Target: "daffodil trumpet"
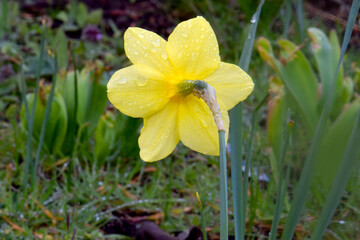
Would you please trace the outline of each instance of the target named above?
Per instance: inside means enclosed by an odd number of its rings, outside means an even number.
[[[178,85],[180,93],[186,96],[187,95],[192,94],[197,97],[204,100],[204,101],[210,109],[217,127],[218,131],[225,131],[220,108],[216,98],[216,92],[214,88],[210,85],[204,81],[198,80],[193,81],[189,80],[190,81],[185,81],[181,83]]]

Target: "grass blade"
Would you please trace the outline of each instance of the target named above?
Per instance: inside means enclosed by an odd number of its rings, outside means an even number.
[[[201,215],[201,222],[203,234],[203,240],[207,240],[207,236],[206,229],[204,213],[202,203],[200,199],[200,197],[197,191],[196,193],[196,197],[198,202]]]
[[[57,72],[57,65],[56,54],[54,57],[55,65],[55,67],[52,79],[52,85],[51,90],[49,96],[47,100],[44,116],[40,135],[39,142],[36,154],[34,166],[33,165],[32,180],[33,185],[36,189],[37,181],[37,173],[38,165],[42,148],[44,140],[46,129],[47,124],[50,114],[53,100],[55,91],[56,82],[57,76],[56,78]]]
[[[238,65],[245,71],[248,71],[250,61],[253,48],[256,35],[257,27],[259,20],[262,7],[265,1],[266,0],[261,0],[258,7],[256,12],[255,13],[252,17],[251,21],[251,25],[249,31],[247,41],[245,42],[243,50],[241,55],[240,60]]]
[[[296,225],[300,217],[301,212],[305,202],[308,191],[309,191],[313,176],[313,170],[315,165],[318,158],[320,146],[324,137],[326,121],[327,121],[333,100],[333,91],[335,84],[336,77],[338,72],[347,47],[349,42],[350,38],[360,5],[360,0],[355,0],[352,5],[346,29],[339,60],[335,74],[331,85],[331,89],[328,94],[326,102],[320,119],[317,125],[314,137],[311,144],[309,152],[307,156],[303,170],[296,190],[287,221],[282,238],[284,240],[291,239],[295,231]]]
[[[77,139],[79,139],[80,129],[77,136],[78,127],[77,122],[78,101],[78,83],[77,70],[77,66],[74,51],[72,46],[72,42],[70,42],[70,51],[74,67],[74,102],[75,100],[74,107],[74,112],[73,117],[74,118],[69,121],[72,121],[72,125],[71,129],[72,131],[71,136],[74,136],[71,138],[71,143],[70,145],[71,149],[70,154],[70,158],[72,158],[75,152],[76,152],[77,144]],[[71,187],[70,185],[72,181],[71,180],[72,176],[71,176],[73,165],[73,160],[74,159],[70,159],[68,167],[67,176],[67,190],[70,191]]]
[[[342,194],[346,187],[348,181],[350,177],[353,166],[360,148],[360,112],[359,110],[356,120],[346,151],[344,155],[338,172],[334,183],[330,193],[322,210],[320,217],[313,233],[311,239],[315,240],[317,239],[321,239],[340,201]]]
[[[40,48],[39,65],[37,70],[36,79],[36,84],[34,92],[34,102],[33,102],[31,114],[29,112],[27,120],[28,122],[28,130],[27,141],[26,150],[25,167],[23,183],[23,187],[26,188],[27,182],[28,182],[29,174],[32,158],[32,143],[33,129],[35,114],[37,98],[38,93],[39,89],[39,83],[40,79],[43,60],[44,55],[45,43],[45,36],[46,24],[44,20],[41,35],[41,43]]]
[[[7,22],[8,3],[8,0],[3,0],[2,4],[2,8],[0,24],[0,39],[2,39],[4,35]]]
[[[291,3],[293,2],[290,0],[286,0],[285,3],[285,17],[283,23],[284,21],[284,29],[283,34],[285,38],[288,38],[288,34],[290,23],[292,12]]]
[[[235,228],[235,238],[239,240],[244,239],[245,231],[245,216],[246,214],[240,204],[244,204],[246,206],[242,194],[243,191],[242,186],[242,166],[242,111],[243,107],[241,102],[230,111],[230,120],[232,124],[230,130],[231,154],[232,183],[233,191],[234,212]],[[248,70],[257,29],[258,24],[262,6],[263,6],[265,0],[262,0],[259,5],[257,10],[253,16],[251,22],[251,24],[247,40],[245,44],[240,58],[239,65],[244,71]]]
[[[305,30],[304,17],[303,4],[303,0],[298,0],[297,3],[297,7],[296,12],[297,10],[297,15],[299,26],[300,36],[301,42],[303,41],[305,36],[304,37]]]
[[[283,178],[284,172],[284,166],[286,154],[287,147],[290,139],[290,134],[293,124],[292,120],[291,122],[290,120],[284,134],[284,139],[282,146],[281,154],[280,158],[279,169],[281,169],[281,173],[279,174],[279,178],[277,188],[278,195],[277,195],[276,199],[275,214],[274,212],[273,222],[271,227],[269,239],[271,240],[275,240],[277,235],[277,230],[281,215],[285,198],[285,194],[289,179],[290,172],[290,168],[288,166],[285,173],[285,175]],[[284,182],[282,181],[285,180]]]

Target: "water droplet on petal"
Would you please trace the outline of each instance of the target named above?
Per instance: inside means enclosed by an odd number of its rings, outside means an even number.
[[[188,38],[188,34],[187,33],[183,33],[182,35],[184,38]]]
[[[140,34],[137,35],[141,38],[144,38],[144,35]]]
[[[140,87],[144,86],[148,83],[148,79],[146,78],[137,78],[135,81],[138,86]]]
[[[127,83],[127,78],[123,76],[119,78],[117,82],[120,84],[124,84]]]
[[[137,55],[140,53],[138,51],[134,51],[134,54]]]
[[[138,41],[137,39],[137,43],[140,43],[139,39]]]
[[[205,29],[203,26],[200,30],[200,31],[204,31]]]
[[[197,46],[195,50],[198,51],[200,50],[200,46]]]
[[[148,55],[147,51],[144,55],[144,57],[147,57]]]
[[[164,52],[161,54],[161,58],[164,60],[167,60],[168,58],[167,54]]]
[[[203,119],[201,119],[201,124],[202,122],[203,127],[207,128],[208,127],[208,123]]]
[[[158,39],[152,42],[152,44],[156,47],[160,47],[160,40]]]

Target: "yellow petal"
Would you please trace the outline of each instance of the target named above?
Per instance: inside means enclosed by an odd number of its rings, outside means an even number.
[[[225,110],[229,110],[234,107],[238,103],[246,99],[253,90],[254,84],[250,76],[244,71],[239,67],[233,64],[221,62],[220,67],[212,74],[204,79],[205,81],[215,89],[218,101],[224,104]]]
[[[220,59],[217,39],[209,23],[203,17],[197,17],[180,23],[169,37],[167,47],[167,52],[170,60],[177,71],[181,75],[183,79],[194,80],[200,80],[214,72],[220,66]]]
[[[210,110],[204,101],[192,95],[188,95],[183,101],[180,106],[179,111],[179,128],[180,140],[188,147],[196,151],[200,152],[204,154],[215,155],[219,155],[218,130]],[[229,124],[229,120],[227,111],[221,111],[224,123],[224,127],[226,131],[226,137],[227,139]]]
[[[149,79],[139,74],[134,65],[129,67],[121,69],[113,74],[107,85],[108,93],[108,98],[113,105],[126,115],[133,117],[147,117],[160,110],[168,102],[167,95],[168,86],[165,81]]]
[[[124,40],[125,52],[127,56],[133,64],[137,66],[138,71],[142,74],[149,77],[156,78],[164,78],[164,75],[170,77],[174,72],[170,62],[169,62],[166,50],[166,46],[167,42],[162,38],[158,35],[150,31],[141,28],[133,27],[129,27],[126,31],[124,35]],[[153,74],[150,76],[147,73]]]
[[[179,141],[179,136],[177,128],[178,108],[178,103],[173,101],[169,101],[169,103],[159,112],[155,114],[148,118],[144,118],[144,123],[139,140],[140,152],[140,156],[144,161],[149,162],[160,160],[168,156],[174,149]]]

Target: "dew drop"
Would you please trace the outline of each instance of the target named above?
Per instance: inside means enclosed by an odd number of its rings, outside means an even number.
[[[208,127],[208,123],[203,119],[201,119],[201,124],[202,122],[203,127],[207,128]]]
[[[144,38],[144,35],[140,34],[137,35],[141,38]]]
[[[188,38],[188,34],[187,33],[183,33],[182,35],[184,38]]]
[[[256,23],[256,19],[254,18],[252,18],[250,22],[252,23]]]
[[[204,31],[205,29],[203,26],[200,30],[200,31]]]
[[[140,53],[137,51],[135,51],[134,54],[137,55]]]
[[[148,83],[148,79],[146,78],[137,78],[135,81],[138,86],[140,87],[144,86]]]
[[[198,51],[200,50],[200,46],[197,46],[195,50]]]
[[[167,60],[168,58],[167,54],[164,52],[161,54],[161,58],[164,60]]]
[[[140,43],[139,39],[138,41],[137,39],[137,43]]]
[[[117,82],[120,84],[123,84],[127,83],[127,78],[125,77],[120,77]]]
[[[144,55],[144,57],[147,57],[148,55],[147,51]]]
[[[156,47],[160,47],[160,40],[158,39],[152,42],[152,44]]]

